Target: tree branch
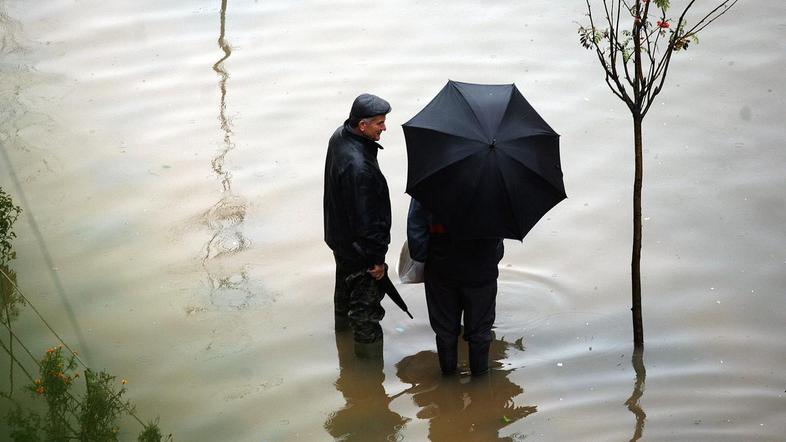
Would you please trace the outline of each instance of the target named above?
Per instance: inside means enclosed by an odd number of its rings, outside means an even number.
[[[680,25],[685,22],[685,17],[687,13],[693,5],[694,4],[696,0],[691,0],[684,10],[680,16],[678,20],[678,24],[677,29],[678,31],[680,29]]]
[[[732,1],[730,5],[729,2],[732,0],[725,0],[701,19],[696,25],[684,34],[683,38],[691,37],[699,32],[726,13],[732,7],[736,4],[738,0]],[[718,12],[722,7],[726,7],[722,11]],[[713,17],[711,15],[718,13]]]
[[[667,76],[667,74],[671,56],[673,52],[673,48],[670,44],[670,46],[667,50],[665,61],[665,67],[660,78],[660,82],[655,88],[648,92],[647,104],[644,107],[642,111],[642,118],[645,116],[654,101],[655,97],[662,91],[663,85]],[[653,79],[653,84],[655,81]]]
[[[695,0],[691,0],[680,16],[677,23],[675,32],[673,33],[663,57],[656,70],[653,79],[653,85],[655,82],[659,83],[655,88],[648,92],[648,102],[644,109],[644,115],[648,111],[655,97],[661,92],[666,79],[671,58],[678,41],[694,36],[709,25],[727,12],[732,7],[736,4],[738,0],[725,0],[719,4],[702,18],[695,26],[688,31],[682,34],[679,33],[685,21],[685,17],[695,2]],[[660,77],[660,81],[656,81]]]
[[[648,38],[647,31],[647,27],[650,1],[645,1],[643,13],[640,15],[639,28],[639,33],[644,29],[645,38]],[[639,89],[642,99],[645,95],[645,92],[647,88],[647,78],[644,77],[643,72],[637,72],[637,76],[640,82]],[[641,36],[642,35],[637,36],[639,48],[639,53],[641,49]],[[640,3],[639,5],[637,1],[637,13]],[[641,57],[640,52],[637,56]],[[639,67],[641,67],[641,63],[639,63]]]
[[[654,97],[651,93],[652,92],[654,83],[656,82],[658,77],[656,67],[658,64],[656,61],[656,56],[658,49],[658,42],[663,32],[658,26],[655,29],[645,34],[647,43],[649,63],[650,63],[648,71],[647,84],[643,94],[647,103],[651,102]],[[665,10],[661,10],[661,21],[666,21]],[[653,34],[655,34],[655,38],[654,42],[650,40]]]
[[[592,43],[596,50],[596,53],[605,73],[605,80],[611,91],[632,109],[633,101],[628,94],[625,88],[619,79],[615,65],[610,66],[594,37],[594,32],[596,32],[590,1],[586,0],[591,29],[593,33]],[[610,46],[610,50],[613,54],[614,48]],[[611,80],[615,83],[613,85]]]
[[[659,63],[655,73],[655,78],[664,74],[667,69],[670,58],[676,42],[680,36],[678,36],[679,31],[685,21],[685,16],[695,2],[695,0],[691,0],[689,4],[685,8],[678,19],[675,30],[670,39],[669,44]],[[655,89],[659,89],[663,83],[661,80],[661,84]],[[660,78],[664,80],[664,77]]]
[[[612,72],[615,77],[619,77],[619,74],[617,70],[618,53],[623,53],[623,63],[622,63],[626,81],[633,87],[633,81],[631,78],[627,65],[627,61],[624,56],[625,50],[624,45],[619,42],[619,10],[621,9],[618,1],[616,26],[612,21],[612,17],[614,16],[614,9],[613,4],[610,12],[606,0],[603,0],[606,18],[610,26],[609,41],[610,63],[612,68]]]

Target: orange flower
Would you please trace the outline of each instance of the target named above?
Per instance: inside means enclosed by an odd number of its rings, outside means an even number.
[[[121,384],[126,385],[128,383],[127,379],[122,379],[121,382]]]
[[[36,393],[40,395],[44,393],[44,388],[41,386],[35,389]]]

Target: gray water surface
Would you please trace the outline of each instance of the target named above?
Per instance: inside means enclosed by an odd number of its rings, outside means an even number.
[[[571,440],[778,441],[786,435],[786,292],[786,166],[785,131],[786,6],[778,2],[744,2],[704,31],[700,43],[675,57],[665,89],[645,120],[643,287],[646,351],[640,361],[632,355],[629,282],[633,168],[632,125],[626,108],[608,90],[595,56],[578,45],[577,22],[584,20],[584,2],[401,1],[397,2],[235,1],[31,1],[0,0],[0,145],[0,186],[27,206],[17,225],[15,272],[20,289],[90,365],[129,380],[127,393],[144,419],[160,416],[161,426],[181,441],[466,440]],[[514,83],[559,134],[568,198],[552,210],[522,242],[508,241],[500,272],[492,374],[482,379],[440,377],[421,284],[399,287],[416,319],[411,320],[386,299],[384,363],[364,363],[353,358],[346,337],[332,332],[333,259],[322,239],[322,178],[327,140],[359,93],[372,91],[393,103],[379,160],[390,186],[394,217],[389,263],[395,264],[405,233],[406,152],[400,126],[425,105],[449,79],[482,83]],[[57,343],[28,308],[15,323],[15,331],[38,353]],[[124,425],[123,440],[134,440],[140,428],[131,420]],[[7,390],[8,357],[0,355],[0,383]]]

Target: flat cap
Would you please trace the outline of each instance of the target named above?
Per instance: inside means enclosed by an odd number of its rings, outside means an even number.
[[[353,102],[350,113],[350,118],[359,120],[360,119],[381,115],[385,115],[391,111],[391,106],[386,100],[371,94],[365,93],[358,96]]]

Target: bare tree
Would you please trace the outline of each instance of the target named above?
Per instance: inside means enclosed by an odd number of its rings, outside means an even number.
[[[605,73],[605,80],[612,93],[626,104],[632,116],[634,129],[635,171],[633,205],[633,245],[631,266],[632,274],[632,306],[634,337],[634,348],[643,349],[643,331],[641,305],[641,289],[640,266],[642,229],[641,220],[641,193],[643,176],[642,141],[642,123],[656,96],[662,91],[674,53],[687,50],[690,44],[698,44],[698,34],[734,6],[738,0],[717,1],[711,10],[702,12],[695,23],[689,23],[688,16],[697,0],[689,0],[680,14],[671,15],[669,0],[602,0],[604,18],[597,22],[598,15],[593,12],[590,0],[586,0],[589,26],[579,26],[580,43],[587,49],[594,50]]]

